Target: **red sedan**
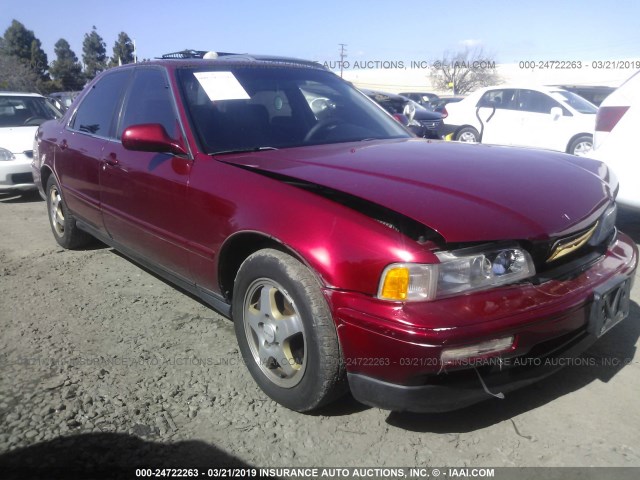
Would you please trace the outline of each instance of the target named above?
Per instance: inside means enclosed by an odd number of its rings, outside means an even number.
[[[348,388],[359,401],[391,410],[434,411],[452,410],[530,384],[566,364],[629,314],[629,293],[639,255],[633,242],[615,228],[617,182],[602,163],[558,153],[495,146],[447,144],[416,139],[368,98],[330,72],[310,62],[272,57],[221,55],[214,59],[162,60],[110,69],[93,80],[61,120],[44,123],[38,130],[33,175],[47,203],[54,238],[65,248],[79,248],[96,237],[209,303],[217,311],[233,319],[242,356],[255,381],[272,399],[296,411],[309,411],[340,397]]]

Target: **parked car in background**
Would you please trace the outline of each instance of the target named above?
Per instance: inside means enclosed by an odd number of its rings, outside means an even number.
[[[431,110],[432,103],[438,100],[439,96],[433,93],[425,92],[403,92],[398,94],[412,100],[429,110]]]
[[[65,92],[56,92],[49,94],[49,98],[54,101],[57,108],[64,112],[70,107],[73,101],[78,95],[81,92],[77,91],[69,91]]]
[[[48,219],[55,241],[64,248],[78,248],[96,237],[199,298],[233,320],[240,353],[256,383],[270,398],[295,411],[309,411],[331,402],[349,389],[357,400],[391,410],[432,411],[453,410],[535,382],[565,365],[628,315],[630,286],[639,260],[635,243],[615,228],[616,205],[607,167],[600,162],[544,151],[418,140],[363,94],[320,65],[285,58],[227,54],[216,59],[158,60],[108,69],[93,80],[61,120],[45,122],[38,131],[33,175],[47,200]]]
[[[403,115],[407,119],[402,123],[413,132],[416,136],[431,139],[438,139],[442,138],[442,115],[424,108],[416,102],[408,98],[390,93],[372,90],[363,89],[361,91],[398,119],[403,119],[397,116]]]
[[[640,163],[636,150],[636,138],[640,125],[640,70],[631,77],[603,101],[597,113],[593,147],[589,156],[604,162],[612,169],[619,179],[620,189],[617,200],[619,204],[636,209],[640,209]]]
[[[592,86],[570,85],[556,85],[551,87],[559,88],[565,90],[572,92],[580,96],[596,106],[599,106],[605,98],[611,94],[616,88],[605,86]]]
[[[584,155],[591,149],[592,145],[597,107],[572,92],[552,87],[522,86],[497,86],[480,89],[457,103],[452,103],[447,106],[448,115],[445,119],[445,134],[451,134],[454,140],[466,142],[479,142],[482,131],[481,143],[534,147],[559,151],[577,155]]]
[[[26,191],[35,189],[31,166],[35,134],[39,125],[47,120],[59,118],[63,115],[49,102],[41,95],[33,93],[9,92],[0,92],[0,192],[17,191]]]

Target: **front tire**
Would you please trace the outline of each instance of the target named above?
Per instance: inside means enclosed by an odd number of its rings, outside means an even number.
[[[458,131],[455,138],[457,141],[469,143],[478,143],[480,138],[479,133],[475,128],[471,127],[464,127]]]
[[[582,135],[572,141],[568,149],[568,153],[579,156],[583,156],[587,154],[592,148],[593,144],[593,140],[592,136],[588,135]]]
[[[89,234],[78,229],[75,219],[69,211],[63,199],[60,188],[54,176],[52,174],[47,182],[46,191],[46,197],[49,221],[54,237],[60,246],[67,249],[75,249],[83,247],[91,243],[93,239]]]
[[[232,309],[236,336],[242,356],[249,371],[256,382],[267,395],[277,402],[292,410],[304,412],[319,408],[340,396],[346,389],[345,373],[335,326],[330,311],[317,280],[308,268],[286,253],[271,249],[264,249],[253,254],[244,261],[238,272],[234,286]]]

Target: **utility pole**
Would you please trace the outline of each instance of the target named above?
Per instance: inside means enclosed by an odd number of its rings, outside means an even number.
[[[343,68],[344,60],[347,56],[347,54],[345,48],[348,45],[340,43],[340,69],[340,73],[341,79],[343,76]]]

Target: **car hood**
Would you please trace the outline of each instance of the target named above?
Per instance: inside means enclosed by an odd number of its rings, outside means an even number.
[[[431,142],[415,139],[359,142],[265,151],[255,153],[218,156],[219,160],[257,170],[316,184],[353,195],[390,209],[424,224],[442,235],[447,242],[469,242],[514,239],[542,240],[586,227],[597,218],[612,199],[610,187],[603,179],[609,177],[605,166],[600,162],[552,152],[496,146]]]
[[[0,147],[8,150],[15,154],[33,150],[34,137],[38,127],[36,126],[26,126],[22,127],[16,127],[0,128]]]

